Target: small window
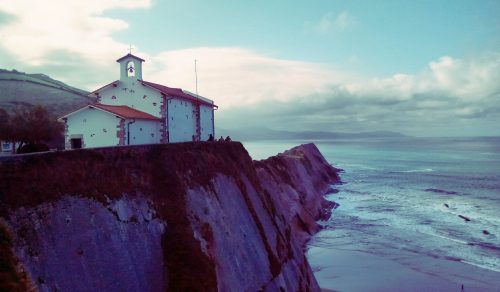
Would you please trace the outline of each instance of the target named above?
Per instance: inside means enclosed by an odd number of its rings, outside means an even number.
[[[116,96],[113,95],[111,98],[112,99],[116,99]]]
[[[142,127],[141,129],[140,127],[140,131],[143,131]]]
[[[156,106],[158,104],[155,102],[153,102],[153,106]]]
[[[144,94],[143,99],[146,99],[147,95],[145,95]]]

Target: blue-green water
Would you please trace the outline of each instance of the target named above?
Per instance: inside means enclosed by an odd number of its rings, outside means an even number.
[[[349,248],[389,257],[399,251],[405,251],[428,257],[459,262],[495,272],[500,272],[500,137],[486,137],[482,138],[401,138],[389,139],[317,141],[315,143],[329,162],[345,170],[341,175],[344,184],[338,185],[339,192],[328,197],[340,204],[326,225],[330,227],[323,235],[319,234],[311,244],[336,248]],[[307,141],[266,142],[245,142],[244,144],[254,160],[267,157]],[[467,217],[470,221],[463,220],[459,215]],[[426,267],[411,267],[422,270]]]

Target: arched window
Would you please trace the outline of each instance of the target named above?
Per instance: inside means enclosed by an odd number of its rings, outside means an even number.
[[[130,60],[127,64],[127,76],[130,77],[134,77],[135,75],[135,67],[133,62],[131,61]]]

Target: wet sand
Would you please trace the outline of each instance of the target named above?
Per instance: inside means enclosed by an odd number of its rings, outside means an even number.
[[[389,257],[371,254],[366,252],[350,250],[331,249],[320,247],[310,247],[308,251],[307,256],[317,279],[323,291],[461,291],[461,285],[464,284],[464,291],[500,291],[500,273],[467,264],[454,260],[440,259],[405,251],[401,251]],[[415,269],[416,265],[422,269]]]

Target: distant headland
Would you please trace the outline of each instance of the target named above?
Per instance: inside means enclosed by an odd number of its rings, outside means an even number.
[[[224,136],[230,136],[237,140],[247,141],[256,140],[311,140],[316,139],[320,140],[327,139],[351,139],[374,138],[396,138],[411,137],[398,132],[386,131],[359,132],[355,133],[320,131],[291,131],[275,130],[261,127],[263,128],[250,128],[228,129],[217,128],[217,133]]]

